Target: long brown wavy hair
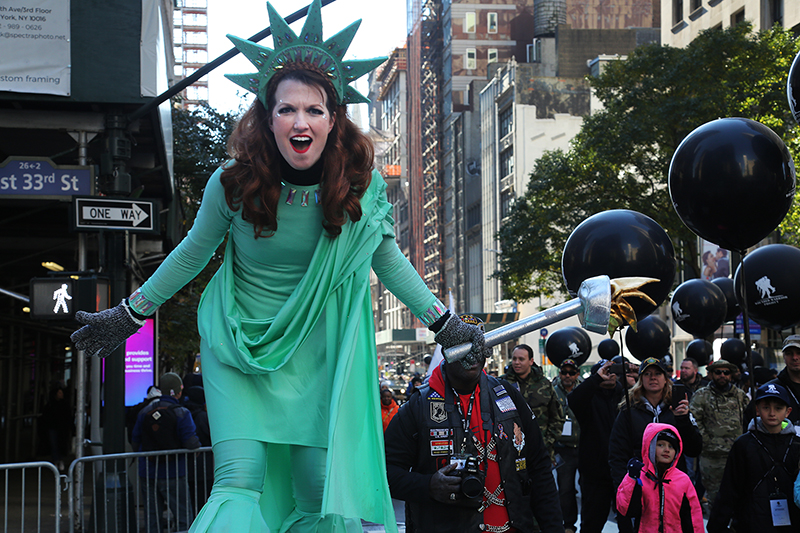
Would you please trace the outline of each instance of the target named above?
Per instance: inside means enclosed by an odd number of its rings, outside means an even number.
[[[235,211],[241,207],[243,219],[253,223],[255,238],[272,235],[277,229],[277,208],[281,190],[281,157],[269,121],[276,102],[275,93],[280,82],[291,79],[319,89],[327,95],[327,110],[335,120],[321,156],[322,164],[321,203],[323,210],[323,226],[330,237],[337,237],[346,221],[359,221],[362,215],[360,200],[370,183],[374,156],[373,144],[347,116],[346,106],[337,104],[333,86],[323,75],[315,71],[302,69],[284,70],[273,77],[267,89],[266,98],[269,108],[265,109],[260,100],[256,99],[237,125],[228,142],[228,152],[236,162],[222,172],[221,179],[228,206]]]
[[[639,377],[633,387],[628,392],[630,399],[632,405],[644,404],[644,400],[643,398],[645,391],[643,383],[643,373],[640,373]],[[665,374],[666,380],[665,384],[661,392],[661,401],[668,406],[671,405],[672,391],[672,382],[668,375]],[[624,396],[622,400],[617,407],[621,410],[626,407],[626,401]]]

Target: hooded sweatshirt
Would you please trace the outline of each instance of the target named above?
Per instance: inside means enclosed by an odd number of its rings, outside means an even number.
[[[680,434],[673,425],[658,423],[650,423],[645,429],[642,442],[641,457],[644,464],[640,474],[641,485],[627,474],[618,488],[616,500],[618,512],[628,517],[640,517],[639,531],[645,532],[672,533],[705,532],[702,515],[702,510],[695,490],[688,476],[676,467],[683,446]],[[666,430],[671,432],[678,438],[678,448],[671,464],[663,473],[659,473],[656,464],[656,452],[657,434]]]

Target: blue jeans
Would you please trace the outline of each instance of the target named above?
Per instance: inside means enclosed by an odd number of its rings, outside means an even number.
[[[145,522],[147,526],[146,533],[161,533],[166,526],[169,532],[187,531],[193,518],[189,488],[186,475],[174,478],[140,478],[140,487],[144,497],[145,509],[144,507]],[[172,518],[168,524],[162,515],[166,501],[172,513]]]

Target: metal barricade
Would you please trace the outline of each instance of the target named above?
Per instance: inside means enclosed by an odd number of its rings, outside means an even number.
[[[113,533],[161,533],[165,529],[170,532],[187,530],[195,515],[208,498],[213,480],[213,462],[210,446],[194,450],[180,449],[176,450],[114,454],[84,457],[71,462],[68,473],[70,532]],[[185,476],[171,475],[181,462],[185,462]],[[146,460],[148,468],[140,476],[139,461]],[[159,477],[151,472],[163,472],[166,477]]]
[[[66,482],[67,477],[61,475],[55,465],[49,462],[29,462],[0,465],[3,487],[3,504],[2,531],[6,533],[10,531],[23,533],[27,531],[34,531],[46,533],[59,533],[61,525],[61,492],[67,488],[61,484]],[[32,499],[36,505],[28,505]],[[48,495],[52,493],[52,501]],[[45,470],[47,475],[43,477]],[[53,475],[51,480],[49,473]]]

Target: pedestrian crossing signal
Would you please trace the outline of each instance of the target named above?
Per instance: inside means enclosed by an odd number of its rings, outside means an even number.
[[[30,284],[30,316],[35,319],[58,320],[74,321],[75,313],[79,310],[94,312],[106,309],[108,304],[108,281],[104,279],[99,279],[94,276],[76,279],[69,277],[58,277],[32,278]]]

